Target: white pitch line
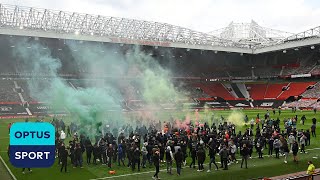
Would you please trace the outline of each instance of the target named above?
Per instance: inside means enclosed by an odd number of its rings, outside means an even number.
[[[5,162],[1,156],[0,154],[0,159],[6,168],[9,173],[13,179],[13,180],[17,180],[17,179],[12,172]]]
[[[99,178],[91,179],[89,180],[96,180],[111,179],[115,178],[124,177],[138,175],[152,173],[156,171],[148,171],[146,172],[135,173],[127,174],[119,175],[115,176],[111,176]],[[310,149],[306,149],[306,151],[319,150],[320,150],[320,148],[314,148]],[[252,159],[255,159],[259,157],[257,155],[256,157],[252,157]],[[166,171],[166,169],[162,169],[161,171],[160,169],[160,173],[162,171]],[[221,164],[220,162],[216,162],[216,163]],[[269,155],[263,155],[264,157]],[[175,169],[177,168],[173,168],[171,169]],[[183,166],[182,168],[184,168]]]

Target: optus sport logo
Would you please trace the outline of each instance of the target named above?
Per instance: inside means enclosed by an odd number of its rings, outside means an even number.
[[[35,167],[39,168],[44,167],[49,167],[54,164],[55,156],[55,130],[53,125],[49,123],[33,123],[31,122],[23,123],[18,122],[13,124],[10,130],[10,161],[13,166],[22,168],[25,167],[32,168],[30,167]]]

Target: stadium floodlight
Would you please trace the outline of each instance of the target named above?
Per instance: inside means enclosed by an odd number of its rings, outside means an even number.
[[[93,37],[94,33],[93,32],[90,33]]]
[[[315,50],[315,46],[314,46],[309,47],[313,50],[314,48]]]
[[[219,53],[217,52],[219,51],[214,51],[215,54]]]
[[[243,53],[240,53],[240,56],[243,56]]]
[[[76,35],[79,35],[79,31],[77,29],[75,32]]]
[[[20,26],[19,29],[23,29],[23,26]]]
[[[286,53],[288,51],[284,50],[283,49],[283,53]]]
[[[190,50],[188,47],[187,51],[189,52]]]
[[[293,50],[297,51],[300,49],[296,48]]]

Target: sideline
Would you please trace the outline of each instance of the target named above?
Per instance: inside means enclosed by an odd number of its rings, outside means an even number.
[[[13,180],[17,180],[17,179],[7,165],[1,156],[0,154],[0,159],[3,164],[6,168]]]
[[[102,178],[89,179],[92,180],[98,180],[111,179],[115,178],[124,177],[138,175],[152,173],[156,172],[154,171],[149,171],[145,172],[137,173],[126,174],[114,176],[100,177]],[[320,150],[320,148],[313,148],[309,149],[306,149],[306,151],[319,150]],[[252,159],[257,159],[258,157],[257,155],[256,157],[252,157]],[[166,171],[166,169],[162,169],[161,171],[160,169],[160,173],[162,171]],[[263,155],[263,157],[268,157],[268,155]],[[219,162],[215,162],[219,164],[221,163]],[[176,168],[171,168],[174,169]]]

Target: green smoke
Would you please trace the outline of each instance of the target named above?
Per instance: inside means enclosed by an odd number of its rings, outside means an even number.
[[[106,76],[103,80],[91,80],[84,88],[78,89],[74,89],[62,78],[58,74],[62,66],[60,59],[53,57],[50,49],[36,41],[31,41],[27,39],[21,40],[17,41],[11,40],[16,45],[13,49],[13,54],[18,60],[17,70],[20,72],[33,72],[33,77],[28,81],[28,85],[31,96],[39,101],[49,103],[54,110],[64,109],[71,114],[72,118],[80,124],[81,131],[93,136],[96,132],[96,124],[109,125],[112,127],[119,127],[124,124],[133,124],[122,113],[121,101],[128,98],[141,100],[149,106],[158,107],[160,103],[175,103],[180,99],[184,99],[183,93],[174,86],[170,78],[171,74],[169,70],[165,69],[151,56],[143,51],[137,46],[133,48],[128,48],[125,53],[119,48],[111,48],[101,44],[90,42],[66,41],[66,46],[70,49],[71,55],[75,63],[73,68],[78,68],[87,73],[81,73],[82,78],[88,78]],[[39,79],[39,74],[50,76],[46,79]],[[158,116],[158,120],[162,120],[157,113],[153,113],[154,116]],[[122,77],[130,77],[125,79]],[[114,114],[118,115],[115,118]],[[68,59],[63,60],[68,61]]]
[[[63,108],[71,114],[75,120],[80,123],[80,131],[92,136],[96,131],[95,123],[96,124],[103,121],[107,124],[112,125],[121,125],[118,119],[108,117],[108,110],[116,111],[119,113],[121,109],[120,103],[121,97],[117,90],[110,86],[106,85],[102,87],[93,87],[80,89],[76,90],[69,86],[67,84],[65,80],[58,76],[58,72],[61,67],[61,62],[58,58],[53,58],[49,49],[37,42],[30,42],[26,39],[14,42],[15,46],[13,50],[13,54],[18,61],[17,69],[21,72],[32,72],[33,76],[27,81],[29,90],[32,98],[37,98],[38,101],[45,102],[51,105],[54,110],[57,110]],[[46,78],[39,79],[39,74],[49,76],[47,80]],[[120,122],[126,123],[124,122],[120,120]]]
[[[132,97],[142,100],[149,105],[154,107],[159,106],[159,103],[168,102],[175,102],[180,99],[184,99],[183,93],[175,88],[170,78],[171,76],[170,71],[161,67],[157,60],[152,57],[149,53],[144,52],[137,46],[127,49],[126,53],[121,53],[120,49],[113,48],[111,49],[96,43],[91,43],[87,42],[79,43],[72,41],[67,41],[67,45],[71,48],[78,51],[72,51],[73,56],[78,63],[79,61],[82,66],[88,67],[89,73],[99,75],[100,71],[110,76],[117,77],[122,77],[124,76],[132,79],[120,80],[122,83],[135,84],[136,88],[139,89],[141,97],[136,96]],[[134,92],[133,95],[137,95]]]

